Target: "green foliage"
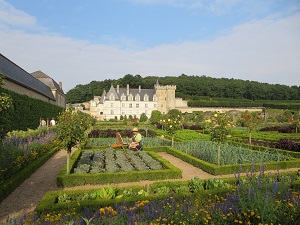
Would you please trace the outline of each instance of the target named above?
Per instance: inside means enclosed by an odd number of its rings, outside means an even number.
[[[165,118],[169,119],[178,120],[178,118],[182,116],[181,110],[180,112],[178,109],[172,109],[170,110],[169,110],[167,114],[166,113]]]
[[[182,128],[182,116],[181,118],[178,114],[178,116],[172,119],[171,118],[167,119],[160,120],[160,122],[162,125],[164,130],[170,135],[174,135],[177,130],[181,130]]]
[[[150,123],[153,125],[159,124],[161,119],[162,119],[162,114],[161,112],[157,110],[154,110],[151,112]]]
[[[232,125],[230,121],[229,121],[226,113],[213,113],[210,120],[210,128],[211,140],[216,142],[219,143],[223,143],[226,141],[229,134],[229,129]]]
[[[198,177],[194,177],[193,179],[189,180],[188,185],[190,191],[194,193],[197,192],[199,192],[204,190],[204,181],[202,180]]]
[[[147,115],[144,113],[143,112],[140,116],[140,122],[146,122],[148,119]]]
[[[75,112],[71,109],[68,109],[59,115],[56,128],[57,132],[57,138],[60,143],[61,146],[69,152],[71,152],[72,147],[74,147],[78,144],[83,141],[87,138],[87,134],[86,131],[94,124],[95,120],[90,116],[89,115],[79,111]]]
[[[0,111],[0,139],[4,137],[7,132],[15,130],[22,130],[35,129],[39,126],[40,118],[49,119],[56,118],[61,111],[63,111],[63,108],[40,100],[31,98],[25,95],[21,95],[16,93],[0,87],[0,93],[5,93],[11,97],[12,101],[12,106],[4,111]]]
[[[172,77],[168,76],[159,78],[159,83],[162,85],[176,85],[176,97],[179,97],[191,100],[188,104],[195,107],[248,107],[275,107],[287,109],[291,107],[295,109],[299,109],[299,103],[287,102],[287,100],[300,100],[300,86],[290,86],[275,84],[269,84],[252,81],[247,81],[223,78],[214,78],[206,76],[190,76],[183,74],[180,76]],[[138,88],[139,85],[146,89],[153,88],[158,78],[154,76],[141,77],[140,75],[134,75],[127,74],[122,78],[115,80],[93,81],[86,85],[78,85],[66,93],[68,103],[74,103],[85,102],[93,99],[93,96],[100,96],[104,90],[108,91],[112,83],[115,87],[117,84],[124,88],[129,83],[131,88]],[[281,102],[276,103],[276,102],[270,100],[281,100]]]

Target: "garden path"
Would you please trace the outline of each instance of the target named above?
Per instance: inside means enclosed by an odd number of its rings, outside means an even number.
[[[59,190],[63,190],[63,188],[58,188],[56,185],[56,177],[59,172],[62,168],[66,162],[66,151],[61,150],[52,157],[42,166],[19,186],[15,191],[0,203],[0,224],[5,221],[8,215],[11,217],[18,215],[21,215],[25,213],[33,212],[35,208],[44,195],[49,191]],[[197,176],[202,179],[212,178],[219,177],[229,177],[234,175],[228,175],[216,176],[212,175],[181,160],[165,152],[158,153],[158,154],[175,166],[179,168],[183,171],[183,178],[175,180],[189,180]],[[119,186],[129,186],[134,184],[143,185],[149,184],[156,181],[152,181],[146,180],[145,181],[116,184],[114,185]],[[104,185],[86,185],[84,186],[75,187],[69,188],[65,188],[65,190],[87,189],[96,188]],[[297,168],[290,170],[298,170]]]

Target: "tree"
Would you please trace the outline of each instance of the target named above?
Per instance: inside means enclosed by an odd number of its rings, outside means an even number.
[[[171,109],[171,111],[170,109],[166,115],[166,117],[172,119],[176,119],[180,116],[182,116],[182,114],[180,110],[176,109]]]
[[[146,122],[148,119],[147,115],[144,113],[143,112],[140,116],[140,122]]]
[[[57,127],[56,125],[57,133],[57,139],[62,147],[63,149],[67,150],[67,174],[71,173],[70,172],[70,157],[73,146],[74,147],[79,144],[87,138],[87,133],[86,131],[94,124],[95,120],[90,116],[89,115],[79,111],[76,112],[71,109],[67,109],[67,110],[60,114],[57,121]]]
[[[221,156],[220,151],[221,144],[225,142],[226,141],[229,134],[229,129],[227,128],[231,127],[231,123],[228,121],[227,114],[225,113],[213,113],[209,121],[211,126],[210,125],[210,130],[211,140],[218,143],[218,160],[217,164],[220,165],[220,160]]]
[[[157,110],[154,110],[151,112],[150,121],[152,125],[156,125],[160,123],[160,121],[162,118],[162,114],[161,112]]]
[[[160,120],[160,124],[161,123],[163,127],[162,127],[170,136],[171,134],[172,139],[171,144],[172,142],[172,148],[174,145],[174,135],[177,130],[181,130],[182,128],[182,117],[178,115],[177,118],[171,118]]]
[[[255,131],[257,129],[259,122],[260,124],[261,117],[259,115],[255,115],[255,113],[252,113],[248,111],[246,111],[243,116],[243,122],[246,127],[247,127],[249,134],[249,144],[251,144],[252,140],[252,136],[251,138],[253,131]]]

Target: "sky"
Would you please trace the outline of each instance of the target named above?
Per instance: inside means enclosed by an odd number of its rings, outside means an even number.
[[[40,70],[51,77],[57,82],[62,82],[64,93],[80,84],[87,84],[93,81],[103,81],[107,79],[118,79],[123,77],[127,74],[159,77],[170,76],[190,75],[256,81],[264,83],[300,86],[300,0],[27,0],[0,0],[0,53],[30,73]]]

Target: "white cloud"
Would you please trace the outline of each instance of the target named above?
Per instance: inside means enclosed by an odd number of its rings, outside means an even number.
[[[1,53],[30,73],[40,69],[58,81],[62,81],[65,92],[79,84],[87,84],[93,80],[100,81],[107,79],[117,79],[122,77],[126,74],[139,74],[143,76],[176,76],[181,74],[233,78],[247,80],[255,80],[261,82],[286,84],[291,85],[300,85],[300,78],[299,74],[300,68],[300,32],[299,28],[300,14],[282,19],[275,19],[271,18],[254,21],[237,27],[223,36],[211,41],[186,42],[174,45],[163,45],[143,50],[123,49],[111,46],[99,45],[93,45],[87,42],[52,34],[31,34],[27,32],[14,29],[0,29],[0,49]],[[25,26],[36,26],[35,19],[29,16]],[[20,12],[16,11],[17,16],[9,23],[18,24]]]
[[[10,4],[5,2],[4,0],[0,0],[0,23],[1,21],[4,23],[10,26],[35,29],[37,28],[36,19],[33,17],[24,12],[17,9]]]

